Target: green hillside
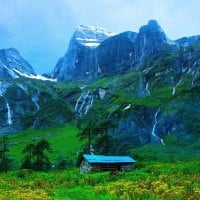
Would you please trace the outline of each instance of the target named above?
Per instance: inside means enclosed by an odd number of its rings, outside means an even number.
[[[31,143],[36,144],[39,140],[43,139],[47,140],[50,144],[51,148],[53,149],[52,153],[49,153],[49,157],[51,162],[55,165],[59,160],[64,159],[65,159],[69,161],[74,165],[76,162],[77,157],[77,153],[85,142],[84,141],[80,141],[78,137],[79,131],[74,124],[69,124],[71,125],[67,125],[55,128],[51,128],[39,130],[34,130],[30,129],[14,135],[9,135],[8,138],[8,145],[10,158],[14,159],[15,164],[15,167],[19,167],[20,164],[24,156],[22,153],[23,148],[29,144]]]

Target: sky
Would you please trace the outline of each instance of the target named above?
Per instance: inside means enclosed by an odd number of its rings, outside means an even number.
[[[147,24],[148,20],[153,19],[157,20],[160,25],[170,39],[177,39],[181,37],[195,35],[200,35],[200,11],[199,13],[200,4],[200,0],[0,0],[0,49],[13,47],[17,49],[24,58],[32,65],[36,72],[40,74],[44,73],[51,72],[55,66],[59,58],[63,56],[67,50],[70,38],[78,25],[89,25],[106,28],[114,32],[132,31],[137,32],[141,26]]]

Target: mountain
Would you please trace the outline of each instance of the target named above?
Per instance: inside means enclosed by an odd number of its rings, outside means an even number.
[[[168,38],[156,20],[150,20],[147,25],[142,26],[138,33],[132,32],[130,31],[118,34],[111,33],[103,29],[80,26],[75,32],[71,40],[67,53],[58,62],[53,72],[53,76],[59,80],[93,80],[100,76],[117,74],[129,72],[133,70],[143,70],[147,69],[146,61],[150,59],[154,62],[159,60],[164,54],[176,52],[196,42],[200,41],[200,36],[195,36],[187,38],[183,38],[173,41]]]
[[[35,75],[35,73],[31,65],[21,56],[17,50],[13,48],[8,48],[10,49],[4,49],[0,50],[0,78],[4,78],[2,79],[9,78],[17,78],[21,76],[28,75]]]
[[[63,56],[65,57],[60,58],[53,72],[53,77],[58,79],[59,80],[64,81],[62,80],[79,79],[90,79],[96,76],[96,71],[95,67],[96,59],[95,54],[95,50],[99,45],[101,42],[110,37],[114,35],[114,33],[102,28],[98,28],[90,26],[79,26],[73,35],[68,48],[67,53]]]
[[[0,120],[1,132],[11,133],[30,128],[35,129],[42,129],[62,125],[75,124],[80,131],[80,137],[87,138],[89,129],[91,134],[91,150],[96,154],[126,154],[131,149],[148,144],[157,144],[163,147],[173,145],[190,148],[199,147],[200,115],[200,109],[199,105],[200,97],[200,36],[194,36],[173,41],[169,39],[156,21],[152,20],[146,25],[141,27],[138,33],[128,31],[115,35],[105,30],[92,27],[79,27],[71,40],[69,48],[65,56],[61,58],[54,70],[54,77],[61,81],[57,82],[44,81],[22,77],[16,79],[2,80],[0,84],[0,110],[1,116]],[[46,77],[52,77],[48,73]]]
[[[1,115],[0,124],[0,135],[5,133],[8,134],[18,132],[23,129],[24,125],[23,124],[22,119],[27,113],[31,113],[39,110],[41,102],[45,102],[49,93],[43,91],[42,86],[47,89],[47,85],[49,84],[44,81],[54,81],[56,80],[39,75],[35,73],[32,67],[20,54],[15,48],[11,48],[9,49],[4,49],[0,50],[0,117]],[[41,100],[39,99],[43,96]]]

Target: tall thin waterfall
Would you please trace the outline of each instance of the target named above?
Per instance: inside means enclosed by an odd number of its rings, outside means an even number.
[[[79,104],[80,104],[83,97],[83,92],[80,97],[79,97],[77,101],[74,109],[76,110],[74,111],[77,111]]]
[[[155,112],[154,119],[154,123],[151,135],[155,137],[159,137],[155,135],[155,131],[157,123],[158,123],[157,118],[158,113],[160,112],[160,107],[156,113]]]
[[[177,86],[180,85],[183,79],[183,76],[173,88],[172,93],[172,95],[175,95],[176,89]]]
[[[147,93],[150,94],[149,87],[149,83],[147,81],[146,86],[145,88]]]
[[[93,103],[93,96],[91,94],[91,99],[90,97],[89,101],[86,106],[85,113],[83,114],[87,114],[88,110],[89,110]]]
[[[36,110],[39,110],[40,108],[39,103],[38,105],[39,97],[40,93],[38,89],[37,91],[37,94],[33,94],[35,95],[31,98],[33,103],[35,104],[36,108]]]
[[[163,139],[156,135],[155,133],[156,127],[158,123],[157,117],[160,111],[160,107],[155,114],[154,117],[154,123],[151,134],[152,135],[154,139],[158,140],[162,145],[165,145]]]
[[[9,125],[13,124],[11,116],[11,111],[10,106],[7,99],[6,100],[7,114],[7,121]]]

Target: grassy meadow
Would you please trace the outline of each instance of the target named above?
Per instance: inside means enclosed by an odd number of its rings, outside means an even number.
[[[128,172],[111,173],[107,172],[81,175],[78,168],[59,171],[41,172],[35,172],[27,170],[21,170],[8,172],[0,175],[0,199],[5,200],[15,199],[16,200],[28,200],[32,199],[37,200],[94,200],[116,200],[120,199],[129,200],[147,199],[156,200],[163,200],[167,199],[172,200],[183,200],[196,200],[200,199],[200,160],[199,159],[191,161],[172,163],[149,162],[143,163],[135,167],[134,171]]]

